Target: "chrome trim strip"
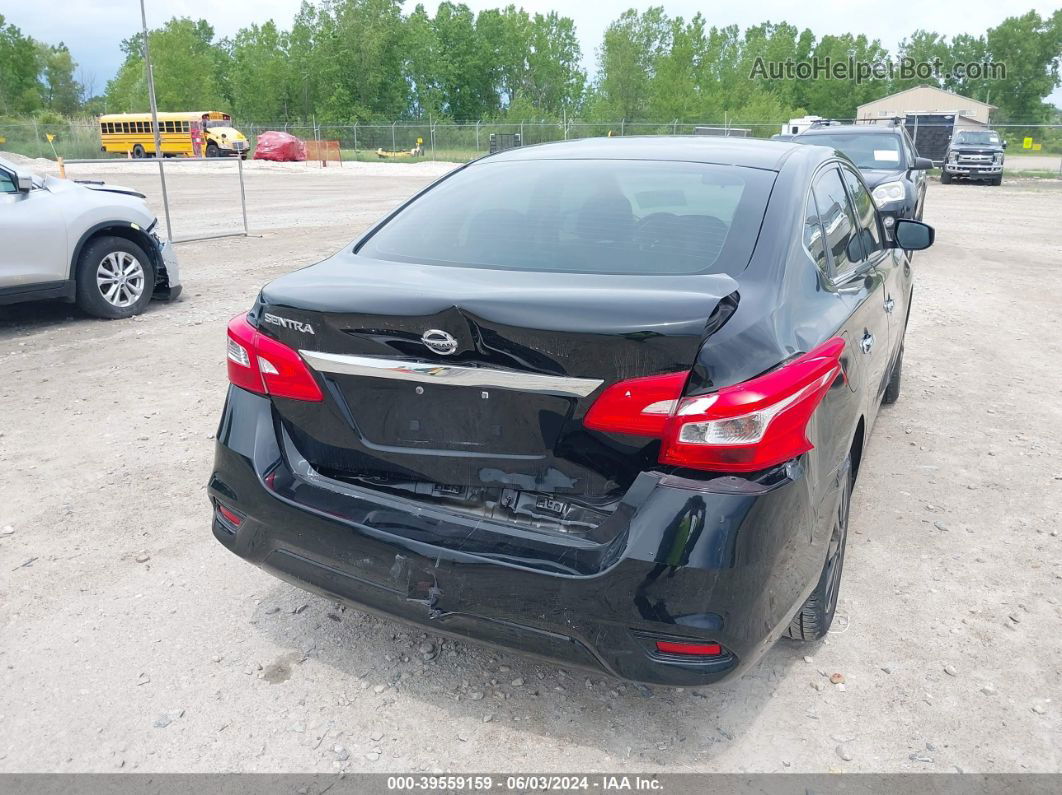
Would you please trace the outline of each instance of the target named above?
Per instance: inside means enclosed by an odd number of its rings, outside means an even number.
[[[482,388],[495,388],[566,397],[586,397],[603,384],[603,380],[557,376],[473,367],[465,367],[433,362],[418,362],[300,350],[300,354],[312,368],[320,372],[383,378],[425,383]]]

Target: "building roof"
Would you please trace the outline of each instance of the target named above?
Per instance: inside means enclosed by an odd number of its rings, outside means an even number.
[[[858,110],[881,102],[885,100],[889,100],[917,90],[928,89],[936,92],[954,97],[966,103],[972,103],[986,107],[994,110],[998,107],[993,105],[931,85],[925,84],[917,86],[858,105]]]

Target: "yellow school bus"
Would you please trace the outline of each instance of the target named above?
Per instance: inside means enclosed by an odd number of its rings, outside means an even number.
[[[246,159],[249,146],[246,137],[232,126],[232,120],[229,114],[215,111],[197,112],[158,113],[159,133],[163,157],[207,157],[240,156]],[[151,113],[102,114],[99,118],[101,151],[124,154],[135,158],[152,157],[156,154]]]

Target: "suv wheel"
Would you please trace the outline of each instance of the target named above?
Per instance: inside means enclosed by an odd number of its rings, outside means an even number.
[[[851,457],[847,456],[842,465],[839,503],[835,517],[825,562],[817,585],[800,610],[793,618],[785,634],[790,638],[799,641],[813,641],[823,638],[829,630],[835,614],[844,559],[849,516],[852,485]]]
[[[148,257],[141,247],[129,240],[114,236],[103,236],[88,242],[80,256],[76,276],[78,305],[88,314],[107,319],[121,319],[140,313],[151,299],[155,283],[154,269]]]
[[[991,179],[988,183],[992,186],[1000,186],[1002,182],[1002,176],[1000,175]]]
[[[945,170],[941,170],[940,180],[941,184],[949,184],[952,182],[952,178],[950,174]]]

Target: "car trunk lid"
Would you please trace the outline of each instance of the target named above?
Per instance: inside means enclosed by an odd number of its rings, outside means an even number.
[[[509,271],[378,262],[346,254],[285,277],[267,287],[256,310],[259,330],[298,350],[324,383],[324,403],[273,399],[282,423],[309,464],[326,476],[497,518],[521,517],[529,524],[553,529],[594,528],[612,510],[639,472],[654,465],[656,441],[591,432],[580,421],[603,388],[620,380],[691,369],[715,308],[738,288],[733,278],[722,274],[652,277]],[[451,354],[436,353],[423,339],[450,341]]]

